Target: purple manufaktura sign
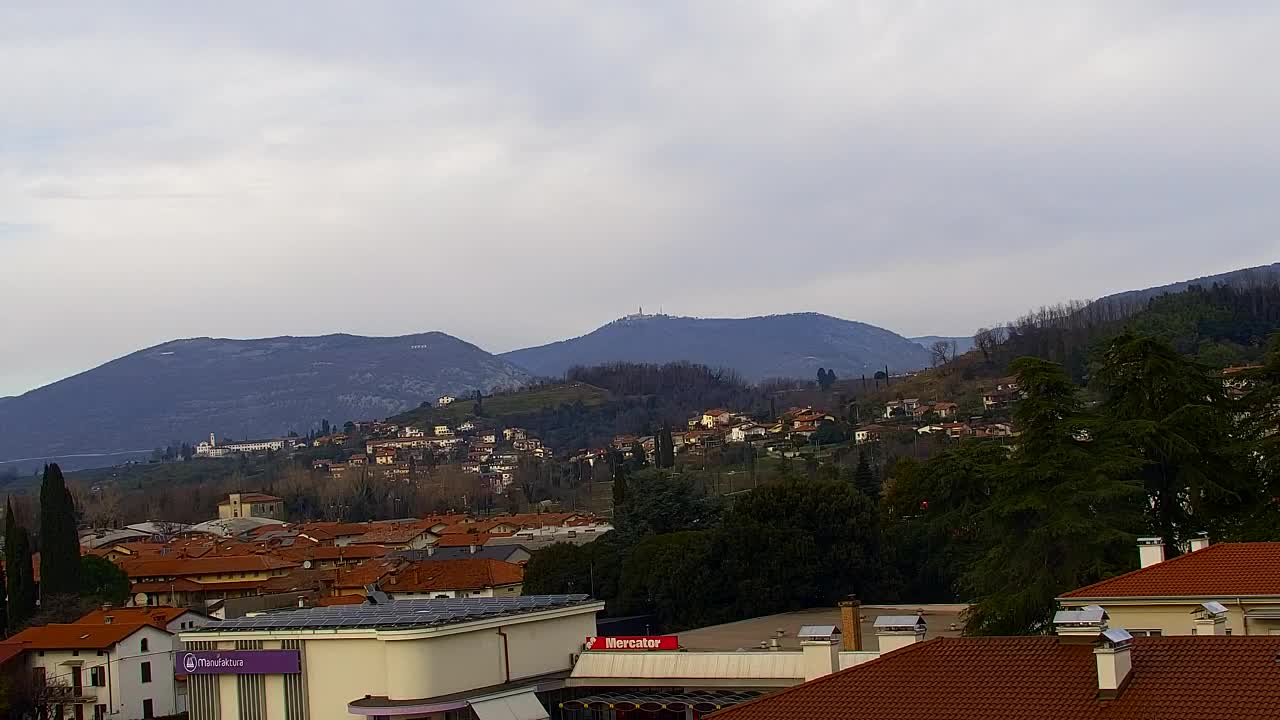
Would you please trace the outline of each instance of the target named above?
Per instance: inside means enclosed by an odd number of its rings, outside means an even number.
[[[175,673],[181,675],[204,674],[296,674],[301,672],[300,654],[298,650],[226,650],[222,651],[180,651],[175,654]]]

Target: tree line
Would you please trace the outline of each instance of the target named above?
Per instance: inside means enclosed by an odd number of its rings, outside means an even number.
[[[1028,356],[1011,363],[1022,394],[1012,417],[1020,434],[1012,444],[968,439],[925,462],[901,457],[885,471],[884,484],[864,455],[853,465],[809,466],[727,502],[698,493],[688,474],[657,468],[630,469],[620,495],[615,488],[615,532],[585,547],[557,546],[534,555],[526,570],[528,592],[592,592],[607,602],[609,615],[653,614],[667,631],[830,603],[851,592],[871,601],[971,601],[965,628],[971,634],[1016,634],[1044,632],[1061,593],[1136,567],[1136,537],[1159,535],[1173,556],[1201,531],[1221,540],[1280,539],[1280,368],[1280,348],[1274,343],[1264,365],[1226,384],[1218,372],[1159,339],[1125,332],[1103,344],[1086,387],[1073,382],[1063,365]]]

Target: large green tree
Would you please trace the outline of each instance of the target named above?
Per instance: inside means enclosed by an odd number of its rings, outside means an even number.
[[[991,499],[979,517],[984,549],[962,576],[962,585],[975,602],[966,614],[967,632],[974,634],[1019,634],[1044,632],[1055,609],[1055,598],[1060,592],[1092,582],[1126,565],[1135,532],[1141,528],[1141,485],[1132,478],[1141,461],[1128,448],[1099,433],[1095,422],[1085,414],[1076,389],[1059,365],[1035,358],[1020,358],[1011,365],[1024,396],[1014,409],[1014,419],[1022,434],[1009,460],[991,468]]]
[[[81,576],[82,580],[81,597],[89,599],[95,604],[107,603],[124,604],[129,598],[130,583],[125,572],[115,564],[103,558],[89,555],[81,557]]]
[[[40,536],[40,595],[43,603],[55,596],[74,595],[80,591],[80,558],[74,504],[58,464],[47,464],[44,469],[40,500],[41,531]]]
[[[1106,422],[1101,431],[1129,445],[1142,461],[1135,474],[1149,499],[1148,524],[1152,532],[1162,537],[1171,555],[1199,530],[1218,530],[1254,497],[1251,481],[1241,471],[1243,454],[1234,430],[1234,412],[1220,377],[1156,339],[1126,334],[1113,339],[1105,348],[1102,365],[1094,377],[1094,385],[1105,394],[1102,411]]]
[[[36,610],[36,594],[30,537],[26,529],[19,525],[10,499],[7,503],[5,517],[5,561],[7,576],[8,601],[7,606],[7,629],[10,634],[22,628]]]

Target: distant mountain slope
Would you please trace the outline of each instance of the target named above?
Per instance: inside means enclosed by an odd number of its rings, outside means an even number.
[[[632,316],[615,321],[581,337],[506,353],[502,357],[537,375],[556,377],[575,365],[593,365],[621,361],[655,363],[685,361],[736,369],[746,380],[755,381],[771,377],[813,378],[819,368],[833,369],[840,378],[872,373],[887,366],[892,370],[915,369],[929,365],[925,348],[883,328],[814,313],[801,313],[737,319],[688,318],[663,315]]]
[[[916,343],[927,349],[937,341],[943,341],[954,342],[956,346],[956,350],[958,354],[963,354],[973,349],[975,344],[972,336],[943,336],[929,335],[909,338],[911,341]]]
[[[446,393],[459,394],[521,384],[529,379],[527,372],[468,343],[440,332],[396,337],[367,337],[340,335],[242,340],[199,338],[173,341],[137,352],[88,371],[0,403],[0,460],[146,449],[176,441],[195,441],[212,432],[241,439],[283,435],[291,430],[304,433],[323,418],[339,424],[347,420],[378,419],[401,412]],[[119,461],[110,457],[99,464]]]
[[[1207,288],[1215,284],[1237,285],[1255,283],[1270,284],[1280,278],[1280,262],[1274,264],[1241,269],[1145,289],[1121,292],[1100,298],[1093,302],[1100,303],[1141,304],[1154,297],[1167,294],[1184,292],[1190,285],[1200,285]]]

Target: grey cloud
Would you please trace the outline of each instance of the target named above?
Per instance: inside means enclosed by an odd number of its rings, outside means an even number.
[[[851,3],[308,3],[306,13],[288,3],[66,5],[0,10],[0,92],[13,105],[0,115],[0,207],[19,235],[0,229],[0,305],[25,309],[0,318],[0,332],[15,348],[0,354],[0,396],[172,337],[445,330],[497,351],[580,333],[641,304],[683,314],[749,314],[812,309],[884,325],[905,334],[962,333],[1041,303],[1155,284],[1276,259],[1279,92],[1265,74],[1276,63],[1280,10],[1267,3],[1130,3],[898,2]]]

